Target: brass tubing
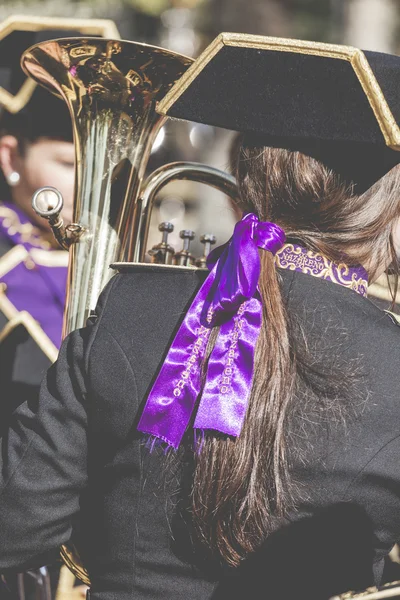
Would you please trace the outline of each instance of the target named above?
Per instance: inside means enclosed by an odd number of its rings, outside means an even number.
[[[110,263],[122,260],[131,260],[130,248],[132,243],[132,219],[153,142],[165,118],[156,113],[157,103],[193,61],[188,58],[169,51],[144,44],[99,38],[65,38],[37,44],[24,53],[21,63],[25,72],[42,85],[65,100],[68,106],[72,120],[76,153],[75,199],[73,221],[82,227],[83,234],[77,243],[71,244],[63,336],[74,329],[84,326],[91,310],[95,308],[99,294],[111,276]]]
[[[135,239],[136,241],[133,251],[133,262],[144,262],[146,250],[152,209],[156,195],[163,187],[173,180],[189,180],[206,184],[217,189],[231,197],[234,201],[238,199],[238,191],[235,178],[227,173],[213,167],[199,163],[191,162],[174,162],[162,166],[149,175],[143,185],[141,193],[135,207],[134,222]]]

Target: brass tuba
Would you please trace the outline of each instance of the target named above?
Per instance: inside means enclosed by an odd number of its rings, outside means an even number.
[[[22,66],[25,72],[40,84],[65,100],[71,113],[76,153],[76,173],[73,223],[65,228],[59,216],[63,200],[54,188],[43,188],[36,193],[33,200],[34,208],[43,216],[48,218],[58,241],[70,251],[66,306],[63,335],[84,325],[102,289],[112,274],[109,268],[110,263],[125,261],[143,262],[153,201],[158,190],[170,180],[190,178],[217,187],[234,198],[237,194],[235,182],[231,176],[212,168],[192,163],[177,163],[161,167],[144,182],[144,175],[154,140],[165,119],[156,113],[156,105],[192,63],[192,59],[159,48],[133,42],[95,38],[68,38],[40,43],[27,50],[22,57]],[[67,565],[82,582],[90,583],[87,572],[81,564],[77,550],[68,545],[62,548],[62,556]]]

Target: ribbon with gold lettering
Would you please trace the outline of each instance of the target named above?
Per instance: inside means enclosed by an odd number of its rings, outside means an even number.
[[[227,244],[213,251],[209,257],[210,273],[194,299],[177,333],[149,395],[138,425],[138,430],[163,441],[174,448],[178,447],[187,428],[192,421],[197,399],[199,404],[193,427],[198,430],[212,429],[233,436],[239,436],[245,415],[253,377],[254,350],[261,327],[262,308],[258,285],[260,266],[259,248],[275,253],[284,243],[285,235],[282,229],[274,223],[260,222],[255,214],[248,213],[237,223],[232,237]],[[220,326],[217,340],[209,358],[205,383],[201,394],[202,365],[211,327]]]

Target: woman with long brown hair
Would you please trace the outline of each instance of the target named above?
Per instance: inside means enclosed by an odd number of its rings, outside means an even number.
[[[20,406],[10,421],[4,441],[0,505],[0,568],[9,569],[49,557],[60,545],[72,539],[77,544],[91,578],[93,598],[210,599],[235,598],[326,598],[349,589],[359,589],[386,579],[385,558],[400,537],[399,408],[399,332],[396,323],[367,299],[368,284],[390,267],[396,273],[400,239],[400,155],[395,149],[400,133],[395,117],[400,107],[390,84],[400,79],[400,58],[367,54],[348,48],[247,36],[222,36],[200,57],[159,108],[167,114],[242,131],[231,162],[239,185],[241,217],[229,242],[209,255],[209,272],[190,268],[125,267],[110,281],[88,326],[71,334],[63,344],[59,358],[43,382],[40,403]]]

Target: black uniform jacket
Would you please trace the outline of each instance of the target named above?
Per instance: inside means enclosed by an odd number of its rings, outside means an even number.
[[[74,332],[64,341],[58,361],[50,368],[42,386],[40,401],[23,402],[10,418],[2,442],[0,494],[0,571],[37,565],[52,559],[58,547],[75,535],[92,581],[92,597],[101,600],[194,600],[231,598],[304,599],[324,600],[332,594],[383,580],[383,558],[400,537],[400,338],[398,326],[367,299],[344,287],[299,273],[281,271],[283,294],[290,313],[297,315],[317,363],[343,373],[333,385],[344,393],[331,401],[346,404],[344,418],[299,393],[298,403],[304,402],[304,412],[294,410],[290,438],[292,472],[299,489],[298,506],[256,554],[235,571],[214,565],[192,547],[190,529],[185,519],[185,501],[178,475],[171,477],[157,450],[151,454],[136,431],[137,415],[174,334],[205,274],[201,271],[155,268],[148,266],[115,275],[102,294],[96,315],[85,329]]]

